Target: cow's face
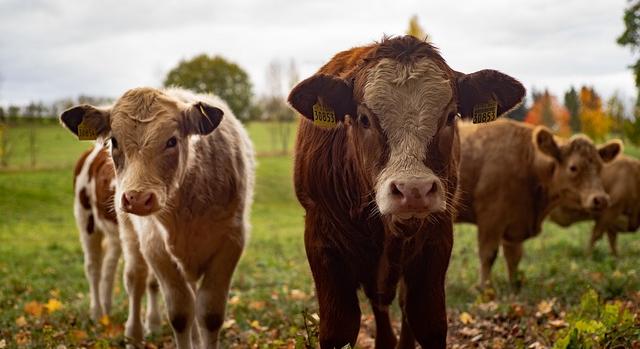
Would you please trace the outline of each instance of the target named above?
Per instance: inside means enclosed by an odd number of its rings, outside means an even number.
[[[538,127],[534,132],[534,141],[539,151],[550,157],[554,162],[551,168],[551,180],[550,187],[553,193],[560,196],[561,203],[567,207],[595,212],[601,211],[609,205],[609,197],[604,189],[600,174],[604,163],[613,160],[619,153],[621,149],[621,144],[618,140],[611,141],[599,147],[595,146],[590,139],[584,136],[575,136],[563,144],[558,144],[549,131],[542,127]]]
[[[158,90],[147,88],[128,90],[111,108],[101,110],[90,106],[80,106],[65,111],[61,117],[62,122],[73,132],[78,134],[78,125],[82,123],[95,129],[100,137],[109,140],[111,153],[116,169],[116,207],[130,213],[143,216],[155,213],[166,207],[168,200],[179,186],[183,179],[189,165],[195,155],[190,146],[192,136],[209,134],[218,126],[224,113],[218,108],[202,103],[190,105],[172,98]]]
[[[361,167],[360,175],[373,193],[380,213],[398,219],[425,218],[433,213],[445,211],[451,203],[452,192],[446,190],[447,172],[457,132],[455,124],[456,115],[470,118],[474,105],[496,101],[499,115],[518,104],[525,93],[522,85],[510,77],[495,71],[482,71],[469,75],[453,72],[429,44],[409,37],[384,41],[379,51],[363,61],[350,79],[318,74],[303,81],[294,88],[289,97],[290,104],[305,117],[314,120],[313,106],[319,104],[334,112],[337,120],[336,127],[347,127],[351,148]],[[403,55],[391,52],[385,57],[385,51],[406,50]],[[384,47],[385,43],[392,47]]]

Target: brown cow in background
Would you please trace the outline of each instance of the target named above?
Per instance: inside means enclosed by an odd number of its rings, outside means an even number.
[[[121,253],[120,226],[117,219],[114,202],[115,186],[115,169],[108,150],[99,140],[92,148],[83,153],[77,162],[74,172],[74,214],[84,255],[85,274],[89,283],[91,315],[92,319],[97,322],[102,316],[110,314],[115,277]],[[153,275],[149,274],[147,280],[147,301],[146,324],[148,332],[153,332],[160,328],[161,322],[158,302],[159,298],[159,287]],[[129,310],[136,309],[136,304],[129,304]]]
[[[501,243],[506,260],[510,283],[517,286],[517,268],[523,253],[522,245],[524,241],[539,234],[543,220],[553,208],[562,202],[591,211],[601,211],[608,205],[608,196],[603,188],[600,173],[604,162],[610,161],[620,152],[620,143],[612,142],[598,148],[585,136],[576,136],[563,144],[558,144],[551,133],[542,126],[534,127],[530,125],[509,120],[501,120],[487,125],[460,124],[461,146],[460,185],[461,202],[457,221],[478,224],[478,247],[481,266],[480,275],[480,286],[484,287],[489,283],[491,270]]]
[[[458,171],[459,145],[456,122],[457,113],[469,119],[478,105],[494,105],[494,117],[509,110],[521,101],[525,91],[520,83],[508,76],[493,70],[485,70],[467,75],[453,71],[431,44],[409,36],[384,39],[379,43],[340,52],[314,75],[298,84],[289,95],[290,104],[305,117],[299,125],[296,147],[294,177],[296,194],[305,211],[305,245],[318,296],[320,316],[320,343],[322,348],[340,348],[347,344],[354,345],[359,331],[360,313],[357,291],[360,285],[371,302],[376,321],[376,348],[393,348],[397,341],[390,324],[388,308],[395,296],[396,286],[400,281],[403,321],[399,348],[414,348],[416,339],[423,348],[445,348],[447,328],[444,283],[453,241],[452,233]]]
[[[588,253],[592,252],[594,245],[606,231],[611,251],[614,256],[618,256],[617,243],[617,233],[622,232],[635,232],[640,226],[640,161],[634,158],[623,155],[620,155],[604,166],[601,175],[604,187],[610,198],[609,206],[604,211],[595,213],[567,205],[563,205],[553,210],[550,215],[550,219],[560,225],[567,226],[579,221],[594,219],[595,223],[588,247]]]

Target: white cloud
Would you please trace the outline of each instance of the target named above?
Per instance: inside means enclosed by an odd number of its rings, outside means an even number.
[[[629,51],[616,45],[615,39],[623,31],[622,16],[626,0],[558,1],[546,0],[518,1],[496,0],[435,1],[393,0],[389,1],[283,0],[150,1],[53,0],[49,1],[3,0],[0,4],[0,104],[23,103],[32,100],[48,100],[81,94],[117,96],[128,88],[144,85],[160,86],[165,73],[180,60],[203,52],[222,55],[236,62],[248,71],[258,93],[264,92],[267,66],[272,59],[297,61],[301,79],[311,74],[338,51],[379,39],[384,34],[402,34],[411,15],[416,14],[453,69],[469,72],[485,68],[499,69],[521,80],[527,87],[548,88],[558,96],[571,85],[590,84],[605,96],[619,90],[624,96],[634,96],[636,92],[628,65],[634,60]]]

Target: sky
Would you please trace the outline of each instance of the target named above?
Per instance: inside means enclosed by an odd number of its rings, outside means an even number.
[[[202,53],[222,56],[237,63],[248,72],[257,95],[267,93],[267,68],[272,61],[279,61],[286,67],[293,58],[301,79],[311,75],[337,52],[380,39],[384,35],[400,35],[406,31],[410,17],[417,14],[420,23],[452,68],[467,73],[488,68],[500,70],[520,80],[528,88],[547,89],[560,97],[571,86],[591,85],[605,98],[617,92],[628,102],[637,94],[629,67],[635,58],[631,51],[616,44],[615,40],[624,30],[622,18],[626,0],[529,0],[475,0],[453,1],[415,0],[361,1],[339,0],[126,0],[0,0],[0,105],[25,104],[31,101],[51,102],[57,99],[81,95],[117,97],[130,88],[141,86],[161,86],[166,73],[180,61]]]

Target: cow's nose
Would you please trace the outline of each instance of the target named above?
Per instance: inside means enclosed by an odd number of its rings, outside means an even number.
[[[594,195],[591,200],[591,209],[595,211],[601,211],[608,207],[609,201],[608,195]]]
[[[151,192],[127,191],[122,196],[122,206],[124,211],[130,213],[143,216],[151,214],[159,209],[158,201],[155,194]]]
[[[409,179],[405,180],[395,180],[390,182],[390,188],[389,189],[392,200],[393,200],[398,211],[405,211],[417,212],[429,210],[435,205],[439,194],[436,179]]]

